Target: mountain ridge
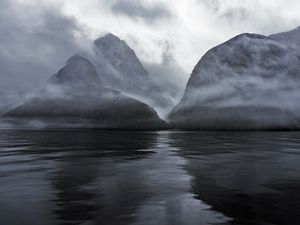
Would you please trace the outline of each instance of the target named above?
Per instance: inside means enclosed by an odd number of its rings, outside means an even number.
[[[158,116],[154,109],[145,104],[134,99],[126,96],[119,92],[102,86],[95,68],[91,62],[83,57],[76,55],[67,60],[65,66],[49,79],[39,93],[23,104],[9,111],[3,116],[12,126],[21,127],[59,128],[84,128],[107,129],[135,129],[139,130],[144,129],[161,129],[166,125]]]
[[[272,36],[245,33],[237,36],[209,50],[200,60],[195,67],[188,82],[185,92],[182,99],[169,115],[169,120],[172,126],[181,129],[226,130],[265,130],[288,129],[300,129],[300,115],[297,106],[300,96],[297,91],[300,86],[300,69],[296,66],[300,64],[300,55],[298,50],[283,41],[277,40]],[[283,35],[291,35],[291,33],[287,32]]]

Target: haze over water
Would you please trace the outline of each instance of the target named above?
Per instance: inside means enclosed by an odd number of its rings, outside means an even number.
[[[92,225],[97,224],[106,225],[157,225],[232,224],[237,225],[248,224],[300,225],[300,133],[296,132],[178,132],[174,131],[156,132],[120,132],[98,131],[24,131],[0,130],[0,224],[19,225],[50,225],[77,224]]]

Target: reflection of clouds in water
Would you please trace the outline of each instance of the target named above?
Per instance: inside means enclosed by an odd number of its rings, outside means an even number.
[[[15,157],[30,159],[30,168],[22,166],[22,173],[16,178],[21,182],[19,186],[20,193],[36,193],[36,189],[46,190],[34,205],[30,203],[33,199],[26,196],[19,201],[28,203],[27,210],[40,214],[35,208],[41,209],[48,217],[35,218],[37,222],[45,224],[50,220],[42,221],[52,215],[51,224],[132,224],[170,224],[175,225],[204,224],[227,221],[223,216],[210,210],[208,205],[196,199],[190,191],[191,176],[182,168],[186,166],[187,160],[177,155],[179,149],[170,147],[171,135],[167,132],[146,132],[142,133],[130,132],[87,132],[79,131],[75,132],[69,131],[13,131],[0,134],[0,143],[12,141],[17,144],[19,140],[26,140],[26,149],[22,146],[14,152],[8,145]],[[17,165],[16,161],[6,157],[6,165],[12,165],[12,170],[6,180],[8,184],[13,185],[20,183],[9,183],[9,178],[17,174],[16,165],[29,166],[27,161],[20,161]],[[26,186],[21,185],[25,178],[31,181]],[[21,210],[15,210],[14,214],[22,214]],[[11,195],[16,194],[10,187]],[[6,155],[0,154],[3,161]],[[15,219],[10,225],[17,224]],[[2,173],[4,168],[2,164],[0,168]],[[35,176],[38,172],[43,177]],[[10,186],[1,186],[2,189]],[[0,177],[1,184],[4,179]],[[0,217],[0,222],[4,221]]]
[[[193,195],[189,193],[191,178],[182,168],[185,167],[186,161],[185,159],[177,155],[177,149],[169,146],[170,139],[171,141],[169,132],[161,132],[158,137],[157,145],[156,147],[157,151],[155,155],[139,162],[143,171],[143,182],[148,185],[153,194],[139,210],[135,224],[172,224],[176,225],[183,224],[206,224],[224,222],[228,220],[222,215],[209,210],[210,207],[198,200],[194,199]]]
[[[287,132],[283,133],[223,132],[151,132],[138,133],[132,132],[123,132],[19,131],[1,131],[0,136],[0,191],[0,224],[19,225],[21,220],[25,225],[52,224],[103,224],[122,225],[129,224],[144,225],[169,224],[173,225],[227,223],[227,217],[235,218],[230,224],[243,224],[251,222],[254,224],[299,225],[299,193],[300,167],[299,162],[299,133]]]

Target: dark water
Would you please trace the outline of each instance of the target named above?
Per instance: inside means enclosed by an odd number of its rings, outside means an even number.
[[[300,225],[300,133],[288,132],[253,133],[221,132],[146,132],[142,133],[126,132],[60,131],[8,131],[0,130],[0,225],[61,225],[65,224],[108,225],[166,225],[232,224],[237,225],[251,224],[256,225]]]

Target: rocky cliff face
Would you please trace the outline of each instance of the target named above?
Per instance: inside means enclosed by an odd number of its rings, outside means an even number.
[[[52,128],[89,128],[112,129],[158,129],[164,127],[164,122],[160,120],[157,114],[152,108],[145,104],[111,89],[103,87],[95,68],[91,62],[80,56],[77,55],[70,58],[62,69],[56,74],[52,76],[38,94],[28,101],[5,114],[4,117],[6,121],[15,126],[23,127]]]
[[[169,119],[173,126],[188,129],[219,130],[259,130],[282,129],[296,129],[300,128],[300,116],[299,109],[300,91],[300,57],[297,40],[298,40],[298,29],[293,31],[267,37],[255,34],[242,34],[208,51],[199,62],[194,69],[186,88],[185,93],[181,101],[173,110],[169,116]]]

